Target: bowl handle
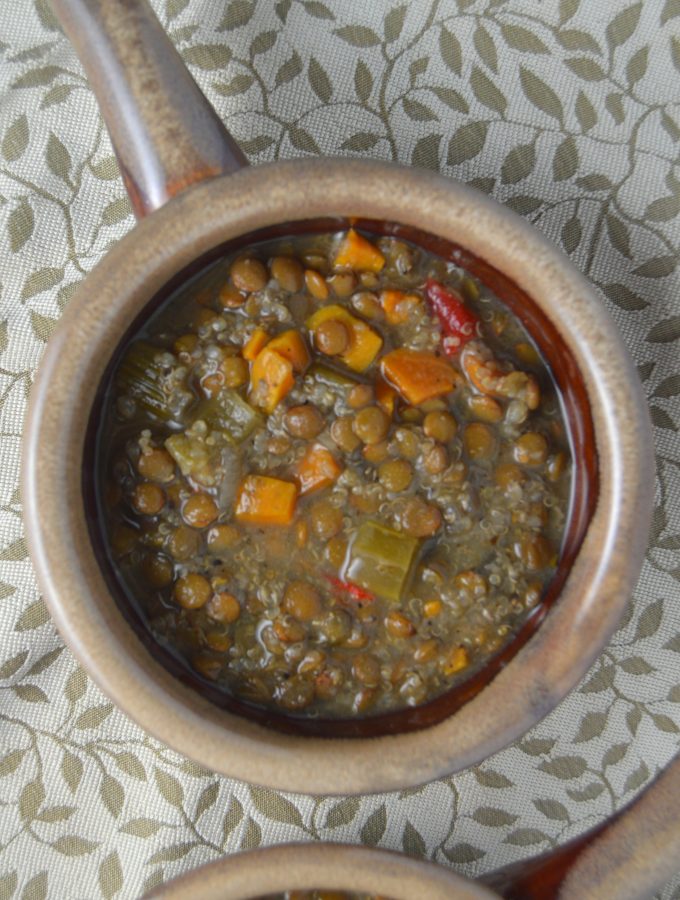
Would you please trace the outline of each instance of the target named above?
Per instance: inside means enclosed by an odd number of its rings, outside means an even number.
[[[248,164],[247,159],[200,90],[145,0],[52,0],[53,7],[67,35],[76,49],[97,99],[117,156],[123,179],[137,217],[142,218],[191,185],[208,178],[234,172]]]

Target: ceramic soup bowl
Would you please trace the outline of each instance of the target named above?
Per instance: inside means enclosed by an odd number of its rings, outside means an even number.
[[[41,587],[59,630],[100,688],[149,733],[215,771],[255,783],[304,792],[349,793],[397,789],[429,780],[474,764],[520,736],[548,712],[578,683],[614,630],[636,581],[645,546],[652,499],[650,425],[638,378],[615,327],[591,287],[561,252],[519,217],[473,189],[432,173],[374,161],[304,159],[250,168],[189,75],[144,1],[55,0],[54,6],[83,61],[109,127],[128,191],[140,221],[82,283],[48,346],[33,389],[25,435],[23,487],[29,545]],[[542,605],[507,648],[462,687],[414,709],[378,720],[364,719],[348,730],[309,735],[246,717],[194,690],[190,677],[163,664],[117,590],[106,563],[101,532],[93,512],[93,480],[96,467],[96,432],[104,382],[124,343],[173,286],[222,253],[269,236],[344,228],[351,222],[374,234],[398,234],[469,270],[507,304],[539,345],[561,394],[574,462],[572,505],[558,569]]]
[[[147,900],[240,900],[275,896],[280,897],[284,892],[324,890],[336,897],[335,892],[376,895],[387,900],[412,900],[418,898],[457,900],[556,900],[611,900],[645,900],[660,890],[677,871],[677,848],[680,837],[680,824],[675,813],[675,800],[680,784],[680,763],[677,759],[633,803],[602,824],[559,847],[485,875],[475,882],[440,866],[381,849],[338,844],[290,844],[234,854],[198,868],[153,890]]]

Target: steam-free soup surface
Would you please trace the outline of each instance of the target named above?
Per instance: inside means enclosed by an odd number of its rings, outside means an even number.
[[[353,231],[260,244],[220,261],[175,294],[127,348],[112,383],[100,442],[105,451],[101,493],[106,532],[117,575],[156,639],[204,680],[245,702],[295,716],[355,718],[422,704],[470,676],[505,645],[540,601],[557,563],[570,489],[570,459],[560,405],[545,365],[518,320],[482,285],[451,264],[394,238],[375,239]]]

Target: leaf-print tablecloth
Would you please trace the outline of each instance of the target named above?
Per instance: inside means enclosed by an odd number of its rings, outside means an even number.
[[[285,795],[214,776],[146,736],[97,691],[64,647],[37,591],[24,540],[18,484],[20,434],[32,375],[50,333],[79,281],[133,222],[106,133],[73,52],[56,25],[46,0],[3,0],[0,16],[0,887],[0,899],[138,897],[149,887],[228,852],[286,840],[360,841],[430,858],[472,876],[556,845],[597,823],[634,796],[677,751],[680,731],[680,444],[680,271],[680,0],[542,0],[454,0],[368,3],[346,0],[155,0],[154,7],[204,90],[254,164],[279,157],[325,154],[375,156],[436,169],[480,188],[522,214],[563,248],[599,289],[639,368],[654,420],[658,471],[657,505],[647,562],[624,622],[581,686],[523,740],[471,770],[405,793],[348,799]]]

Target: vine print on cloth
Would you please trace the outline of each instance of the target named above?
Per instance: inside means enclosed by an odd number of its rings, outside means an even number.
[[[473,769],[410,791],[358,798],[290,795],[241,784],[203,770],[146,736],[98,692],[65,649],[38,594],[24,540],[19,491],[19,446],[27,395],[44,345],[80,280],[134,223],[111,148],[81,69],[45,0],[5,0],[0,21],[0,732],[0,898],[137,897],[150,887],[228,852],[288,840],[335,840],[387,847],[434,860],[471,876],[548,849],[591,827],[630,800],[678,750],[680,730],[680,444],[680,274],[680,0],[586,2],[582,0],[441,0],[366,4],[348,0],[154,0],[153,6],[198,82],[254,164],[294,156],[342,155],[375,157],[430,168],[474,185],[524,216],[564,249],[598,289],[632,353],[649,398],[656,446],[657,502],[645,568],[621,628],[577,690],[524,739]],[[680,895],[669,885],[663,900]]]

